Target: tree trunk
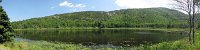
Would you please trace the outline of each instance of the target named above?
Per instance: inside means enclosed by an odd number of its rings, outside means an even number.
[[[189,36],[188,34],[189,38],[189,42],[191,42],[192,38],[191,39],[192,28],[192,24],[191,26],[192,23],[191,18],[192,20],[191,16],[192,17],[190,13],[189,14]]]
[[[192,18],[192,43],[196,42],[195,41],[195,34],[194,36],[195,32],[195,16],[196,8],[195,10],[196,6],[195,8],[196,3],[195,5],[195,0],[193,0],[193,8],[192,6],[193,10],[192,15],[193,13]]]
[[[193,26],[192,31],[192,38],[193,42],[192,40],[193,44],[195,41],[195,19],[194,21],[195,17],[194,19],[195,16],[193,16],[193,20],[192,18],[193,22]]]

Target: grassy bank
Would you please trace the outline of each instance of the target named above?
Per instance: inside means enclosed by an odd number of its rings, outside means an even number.
[[[80,44],[81,45],[75,44],[67,44],[59,42],[55,43],[56,42],[52,43],[52,42],[41,41],[27,42],[22,41],[20,42],[14,42],[2,44],[0,46],[1,49],[0,50],[90,50],[94,49],[103,50],[115,50],[113,49],[122,50],[128,50],[126,49],[130,50],[130,48],[122,48],[124,47],[118,48],[108,48],[110,47],[106,48],[93,48],[84,46]]]
[[[0,50],[93,50],[89,47],[83,46],[83,45],[67,44],[59,42],[55,43],[43,41],[25,42],[27,41],[19,41],[17,42],[11,42],[3,44],[0,45]],[[196,41],[193,45],[189,44],[188,40],[186,39],[188,38],[186,38],[172,42],[164,42],[157,44],[149,46],[143,45],[132,48],[122,48],[124,47],[118,48],[96,48],[99,50],[118,50],[116,49],[123,50],[129,50],[133,49],[140,50],[164,50],[162,49],[169,50],[200,50],[200,32],[198,29],[198,32],[196,34],[195,41]],[[143,29],[150,30],[160,30],[167,31],[165,30],[170,31],[177,31],[181,29],[157,29],[141,28],[128,28],[131,29],[140,29],[145,30]],[[111,28],[114,29],[116,28]]]
[[[146,46],[142,45],[138,47],[134,48],[137,50],[161,50],[165,49],[170,50],[200,50],[200,31],[198,30],[195,34],[195,42],[196,43],[192,44],[189,43],[187,38],[182,39],[174,42],[164,42],[154,45],[150,46]]]
[[[16,42],[6,43],[1,45],[2,47],[0,48],[4,49],[2,48],[9,50],[79,50],[84,49],[82,50],[86,50],[89,48],[83,48],[83,46],[81,45],[68,44],[60,43],[54,43],[43,41],[39,41],[29,42],[19,41],[21,42]]]

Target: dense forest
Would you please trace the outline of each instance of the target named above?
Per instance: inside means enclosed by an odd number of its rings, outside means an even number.
[[[20,21],[12,22],[13,28],[17,29],[32,28],[78,28],[115,28],[144,28],[148,27],[155,28],[184,28],[188,27],[187,20],[188,19],[187,15],[183,13],[176,10],[165,8],[160,7],[158,8],[150,8],[132,9],[126,9],[111,11],[106,12],[104,11],[87,11],[70,13],[60,14],[55,14],[55,15],[38,18],[34,18],[26,20]],[[198,27],[200,27],[199,25]]]

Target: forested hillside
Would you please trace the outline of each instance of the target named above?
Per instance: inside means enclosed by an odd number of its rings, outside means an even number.
[[[58,14],[55,15],[38,18],[34,18],[26,20],[14,22],[11,24],[15,27],[12,27],[16,29],[31,28],[74,28],[72,27],[77,28],[86,28],[84,27],[91,28],[125,28],[130,27],[128,28],[144,27],[161,28],[175,28],[173,27],[183,28],[187,27],[187,15],[183,13],[176,10],[174,10],[166,8],[144,8],[142,9],[127,9],[111,11],[107,12],[103,11],[92,11],[76,12],[72,13]]]

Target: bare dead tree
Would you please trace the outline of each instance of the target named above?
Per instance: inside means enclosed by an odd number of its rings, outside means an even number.
[[[189,36],[188,34],[189,38],[189,41],[192,43],[194,43],[194,39],[195,27],[195,15],[197,12],[197,10],[196,10],[198,7],[197,2],[198,4],[198,0],[173,0],[177,3],[173,4],[178,8],[175,8],[183,11],[187,13],[189,18]]]

